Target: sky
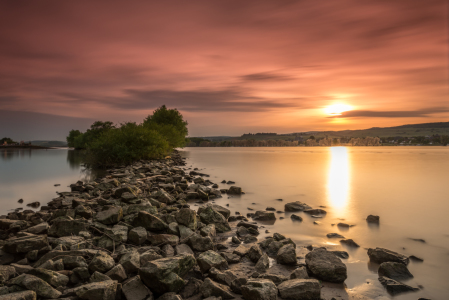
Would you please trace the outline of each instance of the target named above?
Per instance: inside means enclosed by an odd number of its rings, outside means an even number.
[[[164,104],[171,108],[177,108],[188,122],[189,136],[237,136],[244,133],[269,132],[287,133],[317,130],[337,130],[392,126],[406,124],[449,121],[448,30],[449,9],[447,0],[345,1],[232,0],[202,1],[120,1],[0,0],[0,135],[22,140],[35,139],[50,139],[63,140],[70,129],[86,130],[94,120],[121,122],[140,122],[155,109]],[[347,111],[329,113],[334,105],[348,107]]]

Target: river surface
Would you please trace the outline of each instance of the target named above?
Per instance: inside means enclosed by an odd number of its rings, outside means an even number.
[[[390,299],[376,278],[378,265],[369,263],[366,248],[382,247],[408,255],[413,255],[423,258],[424,262],[411,261],[408,267],[414,278],[404,282],[413,286],[422,286],[421,291],[393,297],[399,300],[423,297],[431,299],[449,299],[449,217],[449,147],[315,147],[265,148],[185,148],[181,152],[187,159],[187,169],[197,167],[201,172],[211,175],[208,179],[219,184],[222,189],[230,186],[219,182],[223,180],[232,180],[245,191],[245,195],[220,198],[214,202],[225,207],[227,203],[232,214],[239,211],[242,215],[271,207],[283,212],[285,203],[297,201],[305,202],[314,208],[322,208],[328,212],[323,218],[314,218],[301,212],[296,213],[304,219],[301,223],[290,218],[291,213],[276,213],[277,219],[273,224],[265,224],[259,240],[278,231],[298,243],[298,255],[303,256],[308,252],[300,246],[324,246],[333,250],[346,250],[351,257],[343,260],[348,269],[347,290],[342,290],[336,299],[346,299],[348,294],[357,293],[369,299]],[[44,204],[57,196],[55,191],[69,191],[68,186],[78,180],[90,180],[91,174],[82,167],[81,155],[74,150],[61,149],[57,150],[0,150],[0,215],[34,201]],[[327,239],[326,233],[340,233],[360,244],[361,248],[349,248],[340,244],[338,239]],[[369,214],[380,215],[380,226],[369,226],[365,220]],[[345,230],[335,225],[340,222],[356,225]],[[25,199],[23,204],[16,203],[19,198]],[[411,239],[425,239],[424,243]],[[266,228],[271,233],[265,234]]]

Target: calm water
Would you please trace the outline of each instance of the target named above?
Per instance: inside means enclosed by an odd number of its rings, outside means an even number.
[[[298,147],[294,148],[186,148],[183,154],[188,158],[187,163],[210,175],[210,180],[218,183],[224,180],[232,180],[247,193],[242,196],[216,200],[217,204],[224,205],[228,203],[231,212],[237,211],[244,215],[249,212],[248,207],[262,211],[269,206],[283,211],[285,203],[299,200],[315,208],[326,206],[327,215],[321,219],[315,219],[303,213],[296,213],[303,217],[303,222],[292,221],[289,213],[277,214],[278,220],[272,225],[265,225],[272,233],[279,232],[293,239],[300,245],[324,246],[348,251],[350,258],[344,261],[348,268],[347,293],[356,292],[373,299],[389,299],[377,279],[377,265],[369,264],[365,247],[383,247],[409,255],[415,255],[424,259],[424,263],[410,262],[409,269],[415,277],[405,283],[416,286],[423,285],[423,291],[394,297],[397,299],[417,299],[424,296],[433,299],[449,299],[449,288],[447,282],[449,268],[449,147],[355,147],[309,148]],[[339,233],[357,242],[361,247],[354,250],[341,245],[338,239],[327,239],[326,234],[333,232]],[[369,214],[380,215],[380,226],[368,226],[365,220]],[[332,225],[342,221],[357,226],[344,230]],[[415,242],[409,238],[425,239],[426,243]],[[321,225],[314,225],[313,221],[320,221]],[[308,251],[304,251],[298,255],[305,255]],[[344,292],[341,297],[349,297]],[[282,197],[282,202],[275,200]]]
[[[182,152],[187,159],[188,166],[199,168],[222,187],[228,186],[219,183],[224,179],[234,181],[247,193],[239,197],[225,197],[215,201],[224,207],[227,203],[232,213],[237,211],[244,215],[249,212],[248,207],[262,211],[269,206],[283,211],[285,203],[299,200],[315,208],[326,206],[327,215],[321,219],[315,219],[303,213],[296,213],[303,217],[304,222],[292,222],[289,213],[276,214],[278,218],[273,225],[263,225],[272,233],[279,232],[295,240],[298,245],[313,245],[349,251],[350,258],[344,261],[348,268],[347,289],[340,292],[338,299],[345,299],[354,293],[364,296],[368,299],[389,299],[377,279],[377,266],[369,263],[365,247],[383,247],[409,255],[414,255],[424,258],[424,263],[410,262],[409,269],[415,277],[406,283],[416,286],[423,285],[421,292],[398,296],[393,299],[416,299],[423,297],[434,299],[449,299],[449,287],[446,282],[449,275],[449,155],[449,147],[354,147],[310,148],[297,147],[293,148],[186,148]],[[0,150],[0,215],[34,201],[39,201],[43,204],[56,196],[56,191],[69,191],[68,184],[89,178],[90,174],[83,171],[81,157],[77,152],[66,150]],[[361,247],[357,249],[349,249],[339,244],[338,239],[327,239],[326,233],[336,232],[355,240]],[[380,226],[368,226],[365,220],[368,214],[380,215]],[[342,222],[357,225],[347,230],[343,230],[331,224]],[[415,242],[409,238],[425,239],[426,243]],[[297,254],[304,257],[308,250],[303,250]],[[16,203],[19,198],[25,199],[23,205]],[[266,234],[262,233],[258,239],[263,239]],[[314,225],[313,221],[319,221],[321,225]],[[282,197],[282,202],[275,200]],[[54,187],[58,183],[62,186]]]

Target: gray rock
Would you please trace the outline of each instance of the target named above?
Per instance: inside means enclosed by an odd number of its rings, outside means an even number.
[[[145,266],[139,269],[139,276],[146,286],[150,288],[151,291],[161,295],[167,292],[177,292],[182,289],[186,282],[181,278],[186,275],[189,270],[192,269],[196,262],[194,257],[190,255],[178,255],[173,257],[164,258],[148,262]]]
[[[249,246],[245,245],[240,245],[235,249],[234,249],[233,253],[242,257],[243,256],[245,256],[248,252],[250,248]]]
[[[241,195],[242,193],[242,188],[240,187],[235,186],[231,186],[228,190],[227,193],[230,194],[237,195]]]
[[[276,220],[275,214],[273,212],[261,211],[256,211],[254,216],[252,217],[254,220],[265,221]]]
[[[209,277],[215,281],[219,283],[224,284],[228,286],[230,286],[233,280],[237,278],[237,276],[231,271],[227,270],[223,272],[222,272],[214,267],[209,270]]]
[[[7,240],[3,247],[3,251],[10,253],[26,253],[33,250],[38,250],[48,246],[48,241],[46,236],[24,236]]]
[[[241,258],[239,255],[233,253],[223,252],[219,254],[224,258],[225,258],[228,263],[229,264],[233,263],[237,263],[240,262]]]
[[[303,300],[321,300],[320,291],[320,284],[318,280],[312,279],[293,279],[281,283],[278,287],[282,299]]]
[[[200,254],[197,259],[197,263],[203,273],[207,272],[213,267],[221,270],[224,269],[228,268],[228,264],[226,260],[224,258],[214,251],[210,250]]]
[[[79,220],[68,220],[58,219],[60,220],[55,220],[48,230],[48,234],[49,236],[60,237],[68,236],[77,235],[82,231],[88,231],[89,225],[83,221]]]
[[[159,297],[157,300],[182,300],[181,296],[176,294],[177,293],[171,292],[167,292],[169,293],[166,293]]]
[[[147,239],[151,244],[153,246],[161,246],[167,244],[175,246],[179,241],[179,237],[175,235],[167,234],[155,234],[153,235],[149,235],[147,238]]]
[[[402,280],[412,278],[413,276],[407,268],[407,266],[402,263],[394,262],[385,262],[380,265],[378,272],[379,277],[387,277],[396,280]]]
[[[345,237],[337,233],[330,233],[326,235],[328,238],[340,238],[344,239]]]
[[[170,245],[167,244],[167,245],[162,246],[162,255],[165,257],[169,257],[174,256],[175,252],[174,248]]]
[[[205,237],[209,236],[210,237],[212,238],[216,236],[216,229],[214,224],[210,224],[206,226],[205,226],[200,229],[200,234]]]
[[[65,269],[67,270],[71,270],[78,267],[86,267],[88,266],[86,260],[81,256],[65,256],[61,258]]]
[[[131,274],[137,272],[140,267],[140,254],[136,251],[128,251],[120,257],[119,264],[121,264],[126,272],[127,274]]]
[[[153,300],[153,295],[149,288],[144,285],[139,276],[135,276],[131,278],[122,283],[122,291],[125,296],[126,300]]]
[[[123,211],[121,207],[117,206],[118,207],[112,207],[106,210],[101,211],[96,214],[94,218],[94,220],[101,223],[106,225],[110,225],[118,223],[123,217]]]
[[[156,216],[144,211],[140,211],[135,219],[134,218],[133,225],[136,227],[144,227],[146,230],[151,231],[162,231],[168,228],[168,225],[162,220]]]
[[[402,263],[406,265],[409,263],[409,258],[406,256],[390,250],[382,248],[369,248],[368,251],[368,255],[371,261],[375,262],[379,264],[383,263],[384,262],[395,262]]]
[[[417,291],[420,289],[412,287],[389,278],[381,276],[380,278],[379,276],[379,280],[386,289],[389,294],[394,295],[400,294],[406,292]]]
[[[101,252],[93,258],[88,267],[90,272],[92,273],[96,271],[97,271],[101,273],[105,273],[114,267],[115,263],[113,258],[105,253]],[[65,261],[64,260],[64,265],[66,265]]]
[[[108,276],[101,273],[97,271],[96,271],[90,276],[89,281],[90,283],[99,282],[110,280],[112,279],[108,277]]]
[[[283,282],[289,279],[286,276],[274,274],[261,274],[263,275],[259,275],[258,278],[267,279],[271,280],[275,285],[278,285]]]
[[[193,250],[203,252],[208,250],[212,250],[214,249],[214,245],[212,240],[210,236],[203,237],[198,234],[194,233],[188,240],[188,243],[191,247]]]
[[[369,215],[366,220],[369,223],[377,223],[378,225],[380,218],[381,217],[373,215]]]
[[[127,278],[127,275],[125,270],[122,265],[118,264],[115,266],[105,274],[107,276],[113,280],[115,280],[119,282],[119,283],[123,281]]]
[[[306,264],[308,269],[315,277],[324,281],[327,281],[335,283],[341,283],[345,281],[347,277],[347,270],[345,264],[336,256],[333,253],[321,248],[318,248],[308,253],[305,258]]]
[[[269,267],[269,258],[267,254],[263,254],[257,262],[255,266],[255,270],[260,273],[264,273]]]
[[[340,258],[347,259],[349,258],[349,254],[345,251],[331,251],[333,254]]]
[[[26,274],[29,274],[37,277],[43,280],[51,285],[56,288],[60,287],[64,287],[68,284],[69,280],[69,277],[65,275],[61,274],[57,272],[41,268],[36,268],[31,270]]]
[[[291,244],[287,244],[279,249],[279,250],[276,257],[277,263],[282,264],[289,265],[293,265],[297,263],[296,255],[296,251],[293,245]]]
[[[37,234],[46,234],[50,226],[49,225],[47,222],[42,222],[44,223],[41,223],[32,227],[30,227],[26,230],[28,233]]]
[[[176,255],[183,254],[187,254],[194,255],[194,253],[192,249],[186,244],[180,244],[175,246],[175,253]]]
[[[226,232],[231,230],[231,228],[226,218],[220,213],[215,209],[214,209],[212,205],[206,205],[199,208],[198,212],[201,222],[205,223],[206,225],[210,224],[214,224],[217,232]]]
[[[303,211],[309,209],[311,209],[311,207],[306,204],[299,201],[295,201],[297,202],[286,203],[285,206],[285,211],[288,212],[294,212]]]
[[[159,259],[163,258],[163,256],[158,253],[153,249],[151,249],[147,251],[140,255],[140,264],[141,266],[145,266],[148,262]]]
[[[292,220],[301,221],[303,221],[303,218],[302,217],[295,214],[292,214],[291,217]]]
[[[290,279],[309,279],[309,278],[306,267],[302,266],[293,271],[290,276]]]
[[[147,232],[145,228],[143,227],[135,227],[129,231],[128,238],[129,242],[130,242],[136,245],[140,245],[144,243],[146,240],[147,236]]]
[[[16,272],[14,267],[12,266],[10,266],[0,265],[0,284],[2,284],[11,278]]]
[[[356,248],[360,247],[356,242],[351,239],[342,239],[344,240],[340,240],[340,244],[341,243],[350,247],[352,247]]]
[[[247,283],[247,278],[243,277],[238,277],[240,278],[237,278],[232,281],[230,286],[232,291],[235,293],[240,294],[242,294],[242,289],[241,291],[242,286],[246,285]]]
[[[245,300],[276,300],[277,298],[278,289],[272,281],[267,279],[249,279],[247,284],[241,287],[242,295]]]
[[[27,274],[23,274],[11,280],[9,284],[17,285],[27,289],[35,292],[39,297],[48,298],[58,298],[62,293],[52,287],[45,281],[35,276]]]
[[[178,224],[184,225],[185,226],[192,230],[196,230],[197,228],[197,216],[195,211],[188,208],[182,208],[177,212],[175,217]]]
[[[1,295],[0,298],[0,300],[36,300],[37,296],[35,292],[30,290],[26,290],[28,291],[22,291],[11,293],[5,295]]]
[[[183,299],[186,299],[191,297],[200,293],[200,289],[202,284],[203,284],[203,281],[200,280],[195,278],[191,278],[181,291],[179,294],[180,294]]]
[[[80,267],[72,270],[72,274],[70,278],[70,282],[76,284],[80,283],[85,282],[90,279],[90,274],[87,267]]]
[[[231,290],[228,286],[220,284],[216,282],[215,282],[209,278],[206,278],[200,289],[202,294],[204,298],[211,297],[211,296],[220,297],[223,299],[233,299],[234,297],[231,292]]]
[[[261,257],[262,257],[263,253],[259,245],[253,245],[249,250],[246,255],[253,263],[257,263]]]
[[[115,298],[117,287],[117,281],[109,281],[97,282],[86,284],[76,288],[76,296],[82,299],[91,300],[115,300]]]

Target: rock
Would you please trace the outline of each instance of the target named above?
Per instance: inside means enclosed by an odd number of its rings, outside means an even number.
[[[241,288],[242,286],[247,284],[247,278],[243,277],[238,277],[240,278],[237,278],[232,281],[230,286],[232,291],[235,293],[240,294],[242,294]]]
[[[195,278],[191,278],[181,291],[179,294],[180,294],[183,299],[186,299],[191,297],[200,293],[200,288],[203,283],[204,282],[200,280]]]
[[[16,272],[15,268],[12,266],[10,266],[0,265],[0,284],[2,284],[11,278]]]
[[[65,269],[67,270],[71,270],[78,267],[86,267],[88,266],[84,257],[80,256],[64,256],[62,259],[63,264]]]
[[[303,218],[295,214],[292,214],[291,217],[292,220],[301,221],[303,221]]]
[[[294,212],[303,211],[309,209],[311,209],[311,207],[306,204],[299,201],[295,201],[297,202],[286,203],[285,206],[285,211],[288,212]]]
[[[174,222],[172,222],[168,224],[167,233],[170,234],[176,235],[178,236],[180,235],[179,231],[179,227],[178,223]]]
[[[354,248],[360,247],[356,242],[351,239],[342,239],[344,240],[340,240],[340,244],[341,243],[350,247],[356,247]]]
[[[209,224],[214,224],[217,232],[226,232],[231,230],[230,226],[225,217],[215,209],[214,209],[212,205],[206,205],[199,208],[198,212],[201,222],[202,222],[208,225]]]
[[[117,287],[117,281],[109,281],[97,282],[86,284],[76,288],[76,296],[82,299],[91,300],[115,300],[115,298]]]
[[[345,281],[347,277],[347,270],[345,264],[336,256],[333,253],[321,248],[318,248],[308,253],[305,258],[306,264],[308,269],[315,277],[324,281],[327,281],[335,283],[341,283]]]
[[[417,262],[422,262],[425,260],[422,258],[418,257],[414,255],[410,255],[412,256],[409,256],[409,259],[414,261]]]
[[[60,287],[64,287],[68,284],[69,280],[69,277],[65,275],[61,274],[57,272],[41,268],[36,268],[31,270],[26,274],[29,274],[37,277],[43,280],[51,285],[56,288]]]
[[[100,282],[110,280],[112,279],[108,277],[108,276],[98,272],[99,271],[96,271],[90,276],[89,281],[91,283],[96,282]]]
[[[278,289],[272,281],[267,279],[251,279],[247,281],[247,284],[242,286],[241,289],[244,300],[276,300],[277,298]]]
[[[386,277],[396,280],[402,280],[412,278],[413,276],[409,271],[406,266],[402,263],[394,262],[385,262],[380,265],[378,272],[379,277],[383,276]]]
[[[41,223],[32,227],[29,227],[26,231],[26,232],[38,235],[39,234],[45,234],[47,233],[49,228],[49,224],[46,222],[42,222],[44,223]]]
[[[115,280],[119,282],[119,283],[126,279],[127,277],[126,272],[122,265],[118,264],[115,266],[105,274],[107,276],[113,280]]]
[[[303,213],[305,213],[313,215],[327,214],[327,212],[325,210],[321,209],[307,209],[303,211],[305,212]]]
[[[127,300],[151,300],[153,299],[153,295],[151,291],[144,285],[139,276],[135,276],[131,278],[122,283],[122,292],[125,296]]]
[[[182,289],[186,282],[181,278],[186,275],[189,270],[192,269],[196,262],[194,257],[190,255],[177,255],[175,256],[151,261],[139,269],[139,276],[146,286],[150,288],[151,291],[161,295],[167,292],[177,292]]]
[[[146,240],[147,236],[147,232],[145,228],[143,227],[136,227],[132,229],[131,229],[128,234],[128,241],[136,245],[140,245],[144,243]]]
[[[140,255],[140,264],[141,266],[145,266],[149,261],[151,261],[163,258],[163,256],[158,253],[153,249],[151,249],[147,251]]]
[[[90,272],[93,273],[97,271],[101,273],[105,273],[114,267],[115,263],[114,259],[110,256],[104,252],[100,252],[94,257],[88,266]],[[64,260],[64,265],[66,265],[65,261]]]
[[[409,258],[406,256],[390,250],[382,248],[369,248],[367,253],[371,261],[375,262],[379,264],[383,263],[384,262],[395,262],[402,263],[406,265],[409,263]]]
[[[176,214],[176,219],[177,223],[185,226],[194,231],[197,229],[197,216],[195,211],[188,208],[181,208]]]
[[[140,255],[137,251],[133,250],[127,252],[120,257],[119,264],[121,264],[126,272],[126,274],[131,274],[137,272],[140,267]]]
[[[209,236],[205,237],[200,236],[200,235],[195,233],[188,239],[188,243],[191,247],[193,250],[203,252],[208,250],[212,250],[214,249],[214,245],[212,240]]]
[[[101,223],[106,225],[110,225],[118,223],[123,217],[123,212],[122,207],[118,206],[116,207],[112,207],[106,210],[103,210],[99,212],[95,215],[94,220]]]
[[[9,284],[17,285],[32,291],[36,292],[37,296],[45,298],[58,298],[62,293],[51,287],[48,283],[41,279],[35,276],[27,274],[23,274],[11,280]]]
[[[290,275],[290,279],[309,279],[309,278],[306,267],[305,266],[301,266],[293,271]]]
[[[82,231],[88,231],[89,225],[83,221],[79,220],[69,220],[57,219],[59,220],[54,220],[53,223],[48,230],[48,234],[49,236],[60,237],[68,236],[77,235]]]
[[[277,285],[289,279],[286,276],[273,274],[261,274],[263,275],[259,275],[258,278],[268,279],[272,281],[275,285]]]
[[[366,219],[367,222],[370,223],[379,223],[379,218],[380,220],[379,216],[371,215],[369,215]]]
[[[255,215],[253,217],[254,220],[265,221],[276,220],[275,214],[273,212],[261,211],[256,211]]]
[[[28,291],[23,291],[11,293],[5,295],[1,295],[0,298],[0,300],[36,300],[37,296],[35,292],[30,290],[26,290]]]
[[[224,258],[225,258],[228,263],[229,264],[233,263],[237,263],[240,262],[241,258],[239,255],[233,253],[223,252],[219,254]]]
[[[349,254],[345,251],[331,251],[333,254],[340,258],[347,259],[349,258]]]
[[[239,237],[243,237],[248,235],[250,234],[247,228],[242,226],[238,227],[237,228],[236,233]]]
[[[345,237],[337,233],[330,233],[326,235],[328,238],[340,238],[344,239]]]
[[[72,274],[70,278],[70,281],[75,284],[86,282],[89,278],[90,280],[90,274],[87,267],[80,267],[72,270]]]
[[[197,259],[197,263],[203,273],[205,273],[209,271],[212,267],[222,270],[222,269],[226,269],[228,268],[228,264],[226,260],[221,256],[217,253],[211,250],[209,250],[205,252],[200,254]]]
[[[200,289],[203,296],[205,298],[212,296],[218,297],[222,297],[222,299],[232,299],[234,298],[229,287],[218,283],[213,281],[209,278],[206,278]]]
[[[261,257],[262,257],[263,253],[259,245],[253,245],[249,250],[246,255],[253,263],[257,263]]]
[[[154,235],[150,235],[146,238],[150,242],[152,246],[159,246],[167,244],[175,246],[179,241],[179,237],[175,235],[165,234],[155,234]]]
[[[205,226],[200,229],[200,234],[205,237],[208,236],[212,238],[216,236],[216,229],[214,224],[210,224],[206,226]]]
[[[10,253],[26,253],[33,250],[38,250],[48,246],[48,241],[46,236],[24,236],[7,240],[3,247],[3,251]]]
[[[168,293],[166,293],[159,297],[157,300],[182,300],[181,296],[176,294],[177,293],[170,292]]]
[[[239,255],[240,257],[245,256],[248,252],[250,248],[249,246],[245,245],[240,245],[235,249],[234,249],[233,253]]]
[[[241,244],[241,240],[236,236],[233,236],[231,240],[233,242],[231,243],[237,244]]]
[[[171,245],[165,244],[167,245],[162,246],[162,255],[165,257],[169,257],[174,256],[175,252],[174,249]]]
[[[296,255],[296,251],[292,244],[287,244],[279,249],[279,250],[276,257],[277,263],[282,264],[289,265],[293,265],[297,263]]]
[[[230,286],[233,280],[237,278],[237,277],[233,272],[228,270],[223,272],[222,272],[214,267],[209,270],[209,277],[215,281],[219,283],[224,284],[228,286]]]
[[[320,290],[321,286],[319,281],[314,279],[291,279],[293,280],[288,280],[280,284],[278,287],[282,299],[305,300],[321,300]]]
[[[180,244],[175,246],[175,254],[178,255],[183,254],[187,254],[194,255],[194,253],[192,249],[186,244]]]
[[[349,228],[355,226],[353,225],[348,225],[350,224],[340,222],[340,223],[337,224],[338,227]]]
[[[395,295],[406,292],[417,291],[420,289],[416,288],[415,288],[399,282],[395,280],[385,277],[381,276],[380,278],[379,276],[379,280],[383,286],[388,290],[386,291],[392,295]]]
[[[257,262],[255,266],[255,270],[260,273],[264,273],[267,269],[268,270],[270,264],[269,263],[269,258],[267,254],[263,254],[259,259]]]
[[[133,225],[136,227],[144,227],[146,230],[151,231],[162,231],[168,228],[168,227],[167,223],[166,223],[159,218],[145,211],[140,211],[135,219],[134,218]]]
[[[226,193],[233,195],[241,195],[242,193],[242,188],[240,187],[235,186],[231,186],[228,190],[228,192]]]

